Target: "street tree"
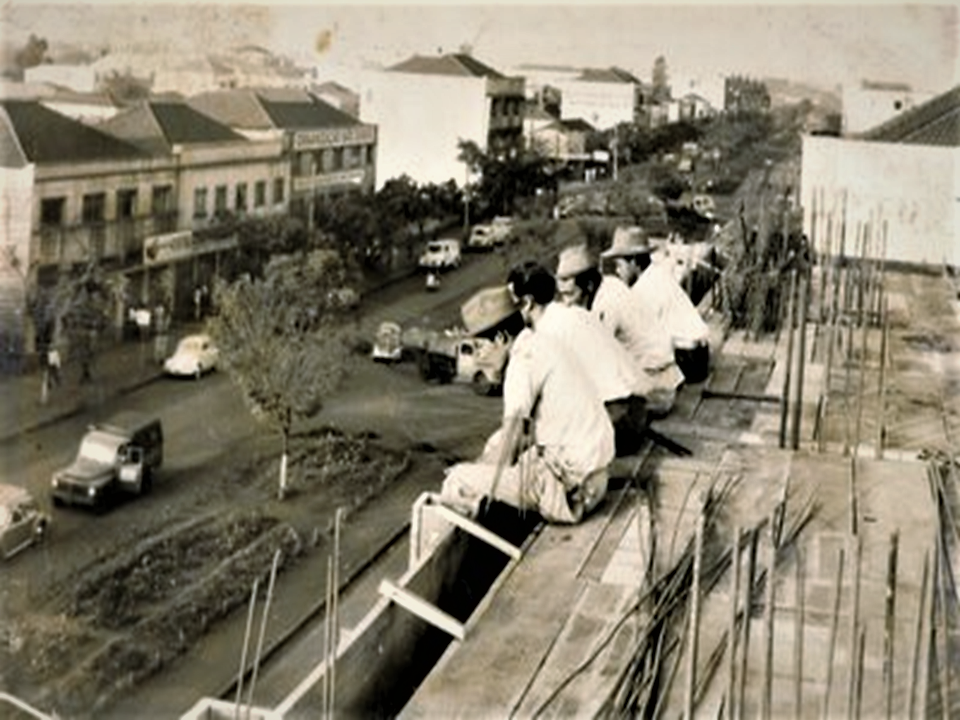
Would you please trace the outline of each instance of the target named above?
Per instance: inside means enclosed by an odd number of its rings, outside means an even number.
[[[296,423],[314,417],[322,408],[323,402],[337,387],[346,371],[347,355],[343,318],[327,300],[341,281],[337,263],[328,257],[315,257],[299,265],[309,267],[309,272],[299,272],[296,262],[276,262],[262,280],[244,276],[232,283],[217,281],[214,291],[218,312],[209,322],[209,329],[219,349],[222,365],[230,375],[254,416],[279,435],[281,444],[278,497],[283,501],[287,488],[287,471],[290,437]],[[308,287],[302,284],[309,279],[316,286]],[[318,297],[325,299],[318,305],[311,307]],[[299,296],[293,291],[298,285],[301,291]]]
[[[458,159],[466,164],[472,174],[480,179],[470,190],[471,198],[481,208],[480,213],[512,214],[517,198],[533,196],[538,189],[555,189],[555,180],[547,171],[547,157],[535,151],[525,150],[503,157],[483,151],[475,142],[462,140],[458,144]]]

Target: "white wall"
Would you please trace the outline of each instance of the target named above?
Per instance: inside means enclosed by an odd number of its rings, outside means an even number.
[[[851,242],[856,233],[857,223],[869,223],[873,212],[875,226],[879,228],[882,221],[887,221],[887,259],[917,264],[949,264],[954,267],[960,266],[960,148],[857,141],[828,137],[804,136],[803,141],[801,179],[801,199],[805,214],[805,232],[811,237],[811,215],[815,195],[820,206],[822,192],[824,212],[833,215],[834,238],[833,247],[835,252],[842,213],[843,193],[847,193],[846,230],[846,253],[852,254]],[[825,222],[820,219],[815,239],[818,251],[826,246]],[[878,252],[868,254],[878,258]]]
[[[486,96],[486,81],[482,78],[441,76],[396,72],[370,71],[361,76],[360,120],[378,125],[377,172],[377,189],[388,180],[406,174],[418,183],[443,183],[453,178],[461,187],[466,180],[464,164],[458,160],[458,140],[472,140],[485,150],[489,121],[489,102]]]
[[[78,92],[93,92],[96,87],[96,72],[92,65],[41,64],[35,67],[24,69],[24,83],[49,83],[70,88]]]
[[[26,291],[31,258],[30,247],[32,232],[32,219],[34,172],[34,164],[21,168],[0,168],[0,237],[2,241],[0,248],[0,326],[7,332],[18,334],[27,330],[24,323],[26,306]]]
[[[934,97],[933,93],[922,93],[910,90],[891,90],[854,87],[850,88],[844,87],[842,100],[843,126],[843,134],[858,134],[869,130],[891,119],[905,111]]]
[[[561,119],[583,119],[599,130],[611,128],[622,122],[633,122],[636,103],[636,87],[629,83],[614,83],[575,81],[557,83],[562,94],[561,105]]]

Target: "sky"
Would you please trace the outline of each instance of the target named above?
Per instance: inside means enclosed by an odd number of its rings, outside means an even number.
[[[724,4],[554,3],[538,2],[461,5],[389,2],[340,5],[322,1],[242,4],[222,1],[199,5],[175,0],[159,11],[149,5],[102,0],[80,4],[56,1],[47,13],[35,4],[8,0],[2,7],[0,21],[14,18],[17,30],[35,29],[40,34],[78,38],[97,31],[113,39],[145,37],[201,50],[223,39],[261,44],[327,70],[332,77],[365,63],[390,65],[417,53],[455,52],[467,44],[477,58],[504,72],[521,63],[560,64],[599,67],[620,66],[648,81],[655,57],[664,55],[671,77],[719,76],[736,73],[757,77],[780,77],[811,83],[827,89],[867,80],[910,83],[917,91],[940,92],[960,83],[960,10],[956,4],[874,2],[868,5],[839,5],[831,3]],[[89,13],[113,8],[112,22],[92,22]]]

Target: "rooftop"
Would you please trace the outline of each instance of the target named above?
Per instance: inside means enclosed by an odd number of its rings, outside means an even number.
[[[53,163],[86,162],[114,159],[134,159],[145,156],[143,152],[135,146],[106,133],[49,109],[36,101],[3,100],[0,104],[4,118],[0,156],[5,167],[21,167],[27,163]]]
[[[116,137],[136,145],[145,151],[169,153],[173,145],[243,141],[244,137],[221,123],[199,112],[183,102],[159,101],[147,101],[104,122],[98,127]]]
[[[434,57],[417,55],[388,68],[389,71],[423,74],[461,76],[503,78],[504,75],[469,55],[461,54],[448,54]]]
[[[198,111],[230,127],[252,130],[309,128],[353,126],[359,124],[357,119],[325,102],[314,95],[303,90],[290,88],[258,88],[206,92],[189,99],[188,104]]]
[[[875,141],[944,146],[960,147],[960,84],[952,89],[902,113],[861,135],[862,139]]]

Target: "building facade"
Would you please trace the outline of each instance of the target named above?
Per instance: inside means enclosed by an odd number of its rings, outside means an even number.
[[[368,192],[374,188],[377,176],[378,154],[378,128],[341,111],[305,90],[260,88],[204,93],[189,99],[190,106],[251,140],[281,142],[283,157],[289,169],[289,196],[286,201],[292,214],[312,226],[323,206],[346,194]]]
[[[386,70],[365,72],[361,80],[361,119],[377,125],[379,134],[378,187],[390,179],[406,174],[416,182],[440,184],[452,180],[461,186],[468,181],[466,165],[459,159],[458,143],[462,140],[475,142],[483,151],[499,156],[506,156],[520,151],[523,146],[524,82],[522,78],[507,77],[468,55],[458,54],[433,57],[415,56]]]
[[[619,68],[603,69],[585,69],[574,79],[559,78],[552,84],[561,92],[561,119],[582,119],[598,130],[610,129],[621,123],[648,124],[649,92],[640,80],[628,72]]]
[[[842,93],[842,134],[847,135],[854,135],[865,132],[925,102],[933,97],[933,93],[923,93],[915,91],[910,85],[901,83],[862,81],[859,86],[844,86]]]

